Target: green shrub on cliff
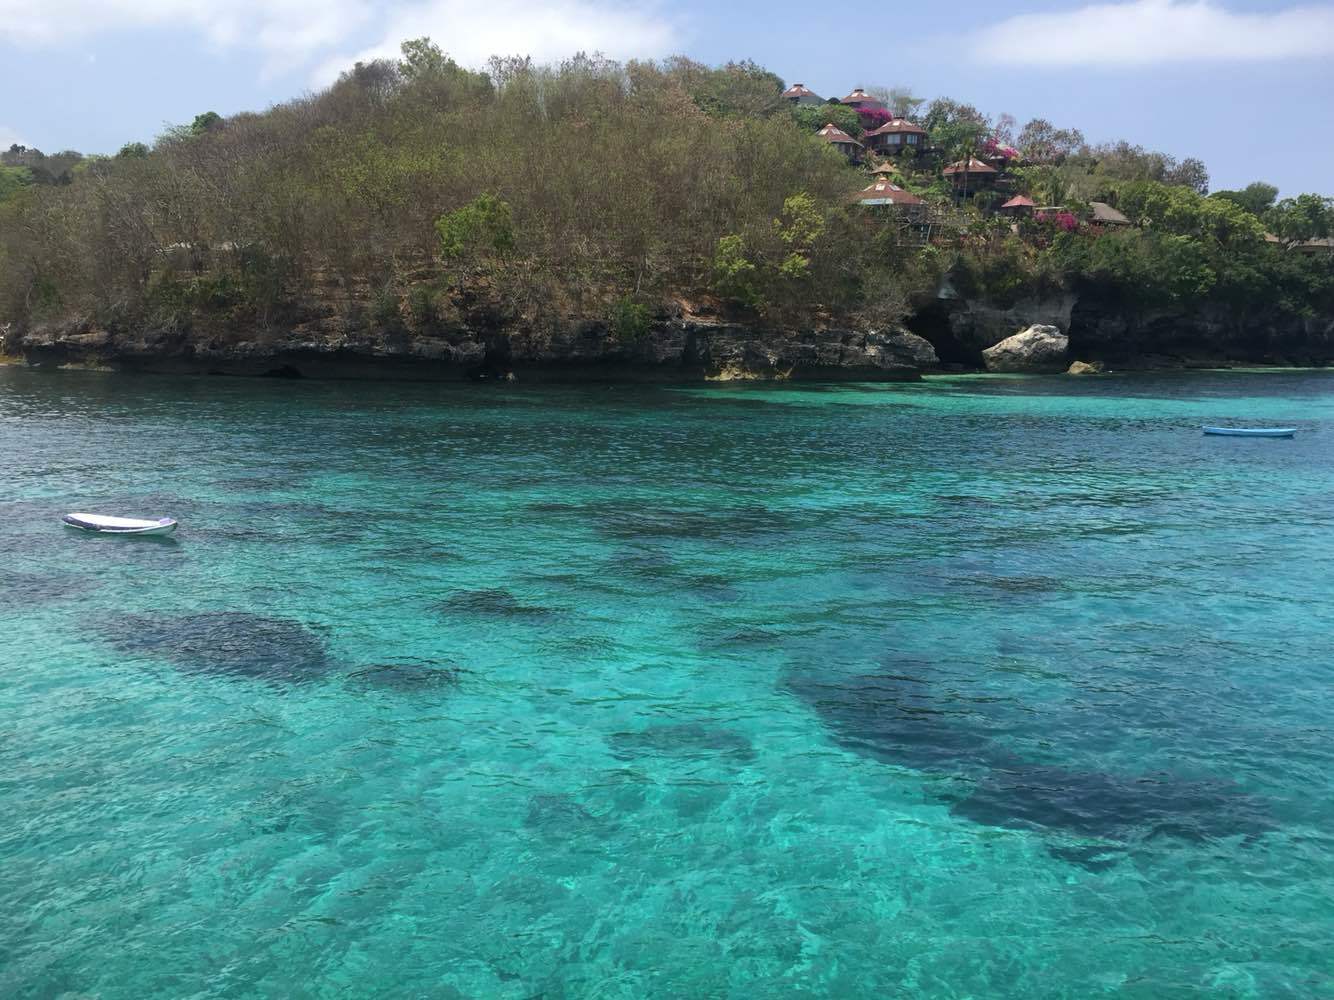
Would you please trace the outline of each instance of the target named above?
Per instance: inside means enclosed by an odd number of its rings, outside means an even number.
[[[610,311],[609,330],[615,338],[622,341],[630,342],[640,339],[648,333],[652,325],[652,311],[649,306],[627,295],[617,298],[613,303]]]
[[[515,244],[512,211],[507,203],[491,194],[482,194],[466,205],[437,219],[434,226],[440,238],[441,254],[448,262],[483,257],[503,258],[513,251]]]
[[[19,192],[28,187],[33,183],[31,171],[24,167],[12,167],[0,165],[0,204],[16,196]]]
[[[764,298],[760,288],[760,270],[756,263],[749,258],[744,238],[736,234],[729,234],[719,238],[713,262],[714,287],[719,295],[748,308],[757,309],[763,306]]]

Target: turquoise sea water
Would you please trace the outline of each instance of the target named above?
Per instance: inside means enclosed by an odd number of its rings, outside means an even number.
[[[494,387],[149,378],[0,369],[0,811],[0,997],[1334,997],[1334,373],[1228,373],[1093,379],[943,378],[892,387]],[[183,526],[173,541],[85,536],[59,526],[66,510],[175,515]],[[1202,422],[1292,423],[1295,441],[1204,438]]]

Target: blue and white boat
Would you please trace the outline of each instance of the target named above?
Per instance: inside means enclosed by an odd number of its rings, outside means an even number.
[[[1291,438],[1297,433],[1297,428],[1241,428],[1210,426],[1203,426],[1204,435],[1251,437]]]
[[[64,525],[86,531],[113,534],[160,535],[172,533],[177,527],[177,520],[164,517],[153,520],[126,518],[84,513],[69,513],[62,518]]]

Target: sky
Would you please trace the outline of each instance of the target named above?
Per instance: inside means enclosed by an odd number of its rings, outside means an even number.
[[[827,97],[841,97],[857,86],[908,86],[917,96],[948,96],[1024,122],[1035,116],[1082,130],[1091,142],[1120,139],[1207,163],[1216,190],[1265,179],[1289,196],[1306,190],[1334,194],[1334,1],[1291,4],[1283,0],[1120,0],[1088,4],[1035,0],[866,4],[847,17],[805,1],[757,2],[598,0],[45,0],[0,0],[0,149],[15,141],[42,149],[112,153],[127,141],[150,141],[168,125],[189,122],[198,112],[258,110],[325,85],[356,60],[394,55],[402,39],[428,35],[460,62],[479,67],[490,54],[520,54],[551,62],[582,50],[624,59],[683,54],[710,64],[748,58]]]

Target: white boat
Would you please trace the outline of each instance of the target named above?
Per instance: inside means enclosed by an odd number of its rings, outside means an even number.
[[[177,528],[177,520],[165,517],[153,520],[126,518],[84,513],[68,513],[62,518],[64,525],[86,531],[113,534],[159,535],[169,534]]]
[[[1296,428],[1239,428],[1212,426],[1206,426],[1202,428],[1205,435],[1249,437],[1261,437],[1290,438],[1294,436],[1297,430]]]

